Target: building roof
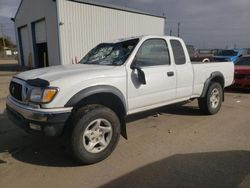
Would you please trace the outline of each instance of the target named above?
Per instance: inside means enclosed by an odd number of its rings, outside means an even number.
[[[92,5],[108,8],[113,9],[124,11],[135,13],[146,15],[157,17],[163,18],[167,19],[166,18],[162,13],[161,15],[159,14],[155,14],[147,12],[146,12],[139,10],[126,7],[119,6],[107,3],[99,2],[98,2],[95,0],[67,0],[70,1],[81,3]]]
[[[163,18],[166,19],[166,17],[162,14],[163,15],[157,14],[155,14],[142,11],[139,10],[126,7],[119,6],[111,4],[100,2],[95,1],[97,0],[67,0],[70,1],[81,3],[92,5],[108,8],[118,10],[130,12],[135,13],[146,15],[157,17]],[[21,1],[14,17],[15,19],[23,2],[23,0],[21,0]]]

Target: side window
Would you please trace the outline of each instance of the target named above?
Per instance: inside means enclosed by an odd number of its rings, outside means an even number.
[[[186,63],[186,59],[184,51],[181,43],[179,42],[181,41],[175,40],[171,40],[170,42],[172,47],[175,60],[175,64],[178,65],[182,65]]]
[[[137,66],[142,67],[147,66],[166,65],[170,65],[170,59],[168,47],[166,42],[162,39],[151,39],[144,42],[138,51],[136,57],[136,62]]]

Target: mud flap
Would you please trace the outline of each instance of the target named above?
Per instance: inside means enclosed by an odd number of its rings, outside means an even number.
[[[128,139],[126,127],[126,123],[125,120],[121,120],[121,134],[127,141]]]

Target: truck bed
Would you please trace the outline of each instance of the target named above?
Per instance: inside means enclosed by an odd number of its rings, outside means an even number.
[[[215,70],[222,73],[224,77],[225,81],[225,87],[226,87],[232,84],[234,80],[234,66],[233,62],[210,62],[206,63],[200,62],[191,62],[193,67],[194,77],[194,82],[193,95],[197,97],[198,96],[200,95],[203,89],[205,81],[211,76],[211,73],[215,72]]]

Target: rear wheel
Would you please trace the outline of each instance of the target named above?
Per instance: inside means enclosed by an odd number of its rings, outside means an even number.
[[[221,84],[214,82],[209,87],[205,97],[203,98],[199,98],[198,101],[200,109],[205,113],[211,115],[216,114],[220,109],[222,104],[223,92]]]
[[[73,127],[71,131],[70,142],[70,146],[73,157],[83,164],[91,164],[96,163],[108,157],[112,153],[116,146],[119,140],[120,134],[120,123],[119,119],[115,113],[110,109],[106,107],[99,105],[90,105],[85,107],[78,110],[74,116],[74,120]]]

